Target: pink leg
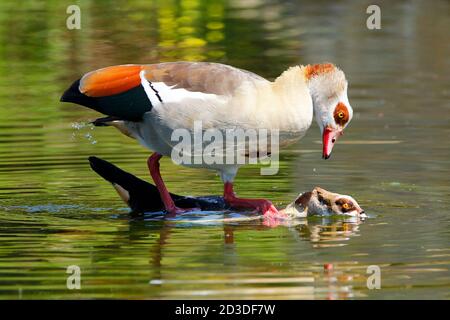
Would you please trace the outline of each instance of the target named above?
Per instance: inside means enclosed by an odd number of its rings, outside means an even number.
[[[160,174],[160,166],[159,161],[163,156],[160,154],[155,152],[148,158],[147,162],[150,173],[155,184],[160,194],[161,199],[164,203],[165,209],[168,213],[174,214],[184,212],[189,210],[177,208],[172,199],[168,190],[165,185],[163,180]]]
[[[233,188],[233,184],[227,181],[224,186],[224,199],[227,204],[234,208],[242,208],[255,209],[266,217],[284,217],[284,215],[280,213],[270,201],[265,199],[253,199],[237,198],[234,193]]]

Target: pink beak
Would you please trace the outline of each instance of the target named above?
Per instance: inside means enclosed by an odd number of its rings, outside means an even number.
[[[322,140],[323,138],[323,156],[322,154],[323,159],[328,159],[330,156],[334,145],[339,136],[343,134],[343,131],[338,130],[327,127],[328,128],[324,128]]]

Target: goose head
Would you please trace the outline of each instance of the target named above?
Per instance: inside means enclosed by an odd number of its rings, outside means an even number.
[[[347,94],[348,84],[344,72],[331,63],[324,63],[326,64],[307,65],[303,70],[312,99],[315,117],[321,131],[323,147],[322,158],[327,159],[330,157],[333,147],[337,140],[343,133],[344,130],[350,122],[353,116],[353,110],[349,102]]]
[[[360,217],[366,217],[363,209],[359,205],[355,199],[350,196],[331,192],[319,187],[316,187],[311,191],[299,194],[295,200],[284,209],[284,213],[292,217],[304,217],[312,215],[328,216],[331,215],[342,215]]]

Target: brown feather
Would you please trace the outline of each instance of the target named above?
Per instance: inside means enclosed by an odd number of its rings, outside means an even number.
[[[152,82],[162,82],[167,85],[176,88],[182,88],[191,91],[222,95],[232,95],[239,86],[246,80],[253,80],[268,81],[263,78],[250,72],[225,65],[216,63],[200,62],[172,62],[168,63],[152,64],[144,67],[146,71],[146,78]]]

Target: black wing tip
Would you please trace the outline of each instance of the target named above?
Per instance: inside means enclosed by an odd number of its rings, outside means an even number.
[[[93,171],[94,171],[104,179],[112,184],[116,184],[128,191],[130,199],[126,202],[134,214],[137,214],[145,212],[154,212],[164,210],[163,204],[160,198],[157,188],[151,184],[138,178],[131,174],[100,158],[93,156],[87,158]]]
[[[72,83],[72,84],[63,94],[60,99],[61,102],[77,102],[73,100],[78,97],[78,96],[83,95],[79,90],[80,79],[79,79]]]
[[[91,156],[87,158],[93,171],[95,172],[105,179],[109,181],[111,181],[107,178],[107,174],[104,173],[107,172],[108,172],[109,163],[107,162],[106,161],[94,156]]]
[[[138,178],[135,176],[123,170],[111,163],[107,161],[100,158],[93,156],[89,156],[88,160],[93,171],[109,182],[118,184],[129,191],[132,190],[144,190],[150,188],[155,188],[154,186],[147,182]]]
[[[89,163],[90,161],[91,166],[96,164],[99,161],[105,161],[99,158],[94,156],[89,156],[88,159]]]
[[[84,94],[79,90],[80,82],[81,79],[77,79],[79,80],[74,81],[70,87],[64,92],[60,99],[60,102],[69,102],[78,104],[99,111],[99,107],[98,102],[95,98],[90,97]]]
[[[146,93],[144,88],[140,85],[123,92],[111,95],[91,97],[81,92],[79,88],[81,79],[78,79],[66,90],[60,98],[60,102],[69,102],[78,104],[95,110],[103,114],[110,116],[117,117],[124,120],[133,121],[137,122],[141,121],[144,114],[152,110],[152,105]]]
[[[91,168],[105,180],[113,184],[117,184],[129,192],[130,199],[127,203],[132,210],[132,213],[137,215],[144,212],[154,212],[164,210],[164,206],[157,189],[154,185],[140,179],[105,160],[94,156],[88,157]],[[180,196],[170,193],[177,206],[184,208],[189,208],[198,207],[204,210],[219,210],[226,207],[221,197],[209,197],[215,199],[199,199]]]
[[[117,167],[107,161],[100,158],[93,156],[89,156],[88,160],[93,171],[97,173],[99,175],[104,179],[112,183],[116,183],[117,182],[117,178],[123,171]]]

